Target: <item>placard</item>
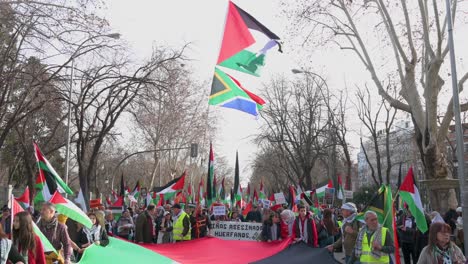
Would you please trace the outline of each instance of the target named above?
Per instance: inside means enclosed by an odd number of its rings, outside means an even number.
[[[259,240],[262,230],[262,223],[238,222],[219,221],[212,224],[212,230],[210,233],[214,236],[221,239],[230,240],[238,240],[255,241]]]
[[[325,192],[323,204],[329,205],[333,205],[335,194],[335,188],[325,188]]]
[[[282,192],[280,193],[275,193],[274,196],[276,204],[285,204],[287,203],[285,197],[283,193]]]
[[[345,199],[353,199],[353,191],[348,190],[344,190],[344,195]]]
[[[226,215],[226,208],[223,204],[222,206],[213,206],[213,214],[216,216],[222,216]]]
[[[271,204],[271,201],[269,200],[264,199],[260,199],[260,201],[263,205],[263,208],[270,208]]]

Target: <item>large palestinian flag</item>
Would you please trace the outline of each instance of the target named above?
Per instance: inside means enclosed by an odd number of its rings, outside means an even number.
[[[34,143],[35,156],[39,170],[39,174],[35,184],[36,189],[41,190],[37,194],[34,200],[36,202],[44,201],[48,201],[56,191],[63,193],[67,193],[73,196],[73,192],[67,185],[60,177],[49,162],[42,153],[36,143]]]
[[[412,167],[411,166],[400,188],[400,196],[402,200],[408,204],[409,209],[411,213],[415,218],[417,228],[424,234],[428,229],[428,228],[424,212],[424,208],[423,208],[419,191],[415,181]]]
[[[223,39],[212,84],[209,100],[209,105],[218,105],[227,108],[239,110],[255,116],[265,103],[263,99],[246,89],[233,75],[240,72],[255,76],[260,76],[260,70],[264,64],[265,58],[267,51],[277,46],[279,50],[279,37],[271,31],[249,14],[230,1],[228,5],[228,12],[226,18]],[[232,74],[227,74],[220,67],[234,71]]]
[[[156,187],[154,188],[154,192],[161,197],[164,201],[169,200],[175,197],[177,193],[183,190],[185,183],[185,179],[186,173],[184,170],[184,172],[180,177],[176,178],[165,185],[160,187]]]
[[[277,46],[280,51],[279,42],[280,38],[266,27],[249,14],[230,1],[228,8],[228,13],[226,18],[224,34],[221,48],[217,63],[218,65],[256,76],[260,75],[259,71],[264,64],[266,53],[271,49]]]

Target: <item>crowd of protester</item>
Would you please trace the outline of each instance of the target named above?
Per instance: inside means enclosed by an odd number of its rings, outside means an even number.
[[[0,264],[9,262],[21,264],[69,263],[79,261],[84,252],[90,245],[107,246],[109,242],[109,236],[114,236],[138,243],[148,243],[165,244],[197,239],[209,236],[213,222],[224,221],[262,223],[263,225],[259,240],[267,242],[280,241],[289,239],[295,243],[303,242],[314,248],[326,248],[333,257],[336,251],[344,253],[344,263],[391,263],[391,255],[395,250],[393,236],[388,229],[379,225],[376,212],[368,211],[359,219],[357,207],[349,201],[338,208],[321,208],[313,210],[301,204],[297,205],[297,213],[285,207],[267,208],[255,205],[244,217],[241,209],[235,207],[224,214],[215,216],[213,212],[201,206],[189,204],[184,208],[179,204],[159,206],[149,205],[144,209],[128,207],[122,213],[116,222],[112,210],[94,209],[87,213],[93,225],[89,228],[57,213],[54,204],[44,202],[39,211],[23,212],[16,214],[11,222],[10,209],[4,206],[0,220]],[[402,263],[425,264],[465,264],[461,208],[447,211],[443,218],[437,211],[425,216],[429,230],[423,234],[418,228],[415,219],[407,209],[400,210],[396,217],[397,237],[402,253]],[[57,252],[46,252],[39,237],[33,232],[33,222],[37,223],[38,227],[51,243]]]

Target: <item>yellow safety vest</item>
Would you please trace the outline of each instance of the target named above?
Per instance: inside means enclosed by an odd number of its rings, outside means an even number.
[[[364,234],[362,242],[362,252],[360,257],[360,261],[362,264],[371,263],[389,263],[390,261],[389,255],[385,253],[382,257],[378,258],[374,258],[370,253],[371,253],[372,246],[373,240],[374,242],[375,232],[371,237],[370,243],[369,243],[367,238],[367,234]],[[382,241],[382,246],[385,244],[386,236],[388,228],[382,227],[381,231],[382,233],[381,239]]]
[[[339,228],[341,228],[343,224],[342,221],[337,221]]]
[[[185,212],[182,211],[176,222],[173,226],[173,234],[174,240],[179,241],[186,240],[190,240],[191,238],[191,229],[189,225],[189,229],[186,235],[184,236],[182,236],[183,228],[184,230],[183,222],[184,218],[188,216]]]

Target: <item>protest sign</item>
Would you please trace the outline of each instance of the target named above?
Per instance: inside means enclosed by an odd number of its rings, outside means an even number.
[[[260,201],[263,205],[263,208],[270,208],[271,204],[271,201],[269,200],[264,199],[260,199]]]
[[[259,240],[262,230],[262,223],[233,222],[223,221],[219,221],[221,222],[216,222],[212,224],[212,231],[209,232],[214,236],[221,239],[230,240],[241,240],[254,241]]]
[[[324,199],[323,204],[329,205],[333,205],[335,193],[335,188],[326,188],[325,191]]]
[[[276,204],[285,204],[287,203],[285,197],[283,193],[282,192],[280,193],[275,193],[274,196]]]
[[[348,190],[344,190],[344,195],[345,199],[353,199],[353,191]]]
[[[224,216],[226,213],[226,209],[224,205],[220,206],[213,206],[213,214],[216,216]]]

